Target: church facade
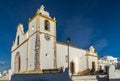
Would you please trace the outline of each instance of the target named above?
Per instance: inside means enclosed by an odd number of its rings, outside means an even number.
[[[17,28],[16,36],[12,47],[11,50],[11,68],[12,74],[23,73],[28,72],[40,72],[45,69],[56,69],[61,67],[66,68],[68,68],[68,63],[69,63],[70,70],[72,68],[74,68],[74,74],[78,74],[78,73],[86,70],[87,69],[94,69],[96,72],[99,68],[98,63],[98,56],[93,46],[90,47],[89,50],[85,50],[80,48],[78,48],[72,45],[69,45],[69,51],[68,50],[68,45],[65,43],[57,42],[56,37],[56,20],[55,18],[51,18],[48,12],[44,10],[44,6],[42,5],[38,10],[34,16],[29,20],[28,25],[28,31],[24,33],[24,29],[22,24],[19,24]],[[71,68],[71,64],[72,62],[73,66]],[[68,51],[69,52],[69,56],[68,53]],[[68,59],[69,57],[69,61]]]

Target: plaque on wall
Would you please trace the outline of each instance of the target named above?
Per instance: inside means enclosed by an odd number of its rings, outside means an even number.
[[[50,40],[50,36],[47,34],[45,34],[45,38],[48,42]]]

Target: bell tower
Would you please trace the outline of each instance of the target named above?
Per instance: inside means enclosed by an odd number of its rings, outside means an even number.
[[[49,12],[45,11],[45,7],[42,5],[37,11],[34,17],[29,20],[29,39],[30,45],[29,50],[30,48],[30,53],[28,57],[29,59],[28,59],[29,65],[28,63],[29,69],[30,70],[49,69],[53,69],[57,68],[56,55],[56,20],[55,18],[51,18],[49,14]],[[32,59],[34,59],[34,61],[29,60]]]

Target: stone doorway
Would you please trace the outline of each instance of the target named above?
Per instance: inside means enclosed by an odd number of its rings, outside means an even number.
[[[100,72],[102,70],[102,66],[100,64]]]
[[[15,65],[14,63],[15,67],[14,65],[15,73],[19,73],[21,68],[21,62],[20,53],[18,52],[15,57]]]
[[[71,74],[74,74],[75,70],[75,64],[72,60],[72,62],[70,62],[70,70]]]
[[[95,65],[95,62],[93,60],[92,65],[92,70],[94,73],[96,69]]]

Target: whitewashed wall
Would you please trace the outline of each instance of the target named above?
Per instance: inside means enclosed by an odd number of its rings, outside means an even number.
[[[29,42],[28,46],[29,44],[28,49],[28,53],[29,51],[28,56],[28,70],[34,70],[35,64],[34,66],[35,60],[35,46],[36,34],[35,34],[30,37],[28,42]]]
[[[29,29],[28,33],[29,31],[29,36],[30,36],[34,33],[36,32],[36,28],[37,24],[36,25],[37,19],[37,17],[35,17],[29,24],[28,23],[29,27],[28,31]]]
[[[40,17],[40,32],[47,33],[47,34],[55,36],[56,34],[56,23],[50,20],[43,17]],[[48,20],[50,24],[50,31],[46,31],[44,28],[44,21],[47,20]]]
[[[85,58],[86,51],[81,49],[75,48],[77,47],[70,46],[69,51],[70,57],[70,61],[69,59],[70,63],[72,60],[75,64],[75,73],[78,73],[79,71],[83,71],[87,69],[86,64],[86,56]],[[59,43],[58,42],[56,46],[57,48],[57,67],[60,68],[58,67],[63,67],[64,65],[65,69],[68,65],[68,64],[65,59],[65,56],[68,55],[68,49],[66,44]]]
[[[110,65],[109,72],[109,81],[120,81],[120,70],[115,69],[115,65]]]
[[[21,67],[20,71],[26,71],[26,67],[27,63],[26,64],[27,60],[26,62],[27,52],[27,48],[26,50],[27,46],[27,42],[25,43],[20,47],[15,50],[12,54],[11,64],[12,72],[14,72],[15,66],[14,68],[15,64],[15,57],[17,53],[18,52],[19,52],[21,61],[21,65],[20,69]]]
[[[21,24],[19,24],[17,30],[15,41],[11,49],[12,52],[11,57],[11,63],[12,75],[14,73],[15,67],[14,68],[15,64],[15,57],[18,51],[20,54],[21,64],[20,71],[26,71],[26,67],[27,63],[26,61],[27,53],[27,42],[28,41],[24,42],[27,38],[28,36],[28,32],[24,33],[23,25]],[[17,45],[17,36],[19,36],[19,45]],[[21,46],[20,47],[20,45],[21,45]]]
[[[15,39],[12,47],[11,50],[13,50],[18,46],[17,43],[17,37],[20,36],[19,39],[20,40],[19,43],[20,44],[24,42],[27,38],[28,36],[28,32],[24,33],[23,25],[21,24],[20,23],[17,27],[17,30]]]
[[[89,69],[92,69],[92,62],[95,62],[95,67],[97,72],[98,68],[98,58],[93,56],[88,56],[88,65]]]
[[[43,17],[40,17],[40,63],[41,69],[54,69],[55,68],[54,65],[54,61],[55,55],[54,57],[55,44],[56,40],[55,35],[56,37],[56,31],[55,33],[56,29],[55,22],[52,21]],[[46,31],[45,28],[45,23],[44,25],[45,20],[48,20],[50,24],[50,31]],[[45,37],[46,34],[50,36],[50,40],[46,40]]]
[[[54,69],[54,37],[50,36],[50,40],[48,42],[45,38],[45,34],[41,34],[40,37],[40,63],[41,69]]]

